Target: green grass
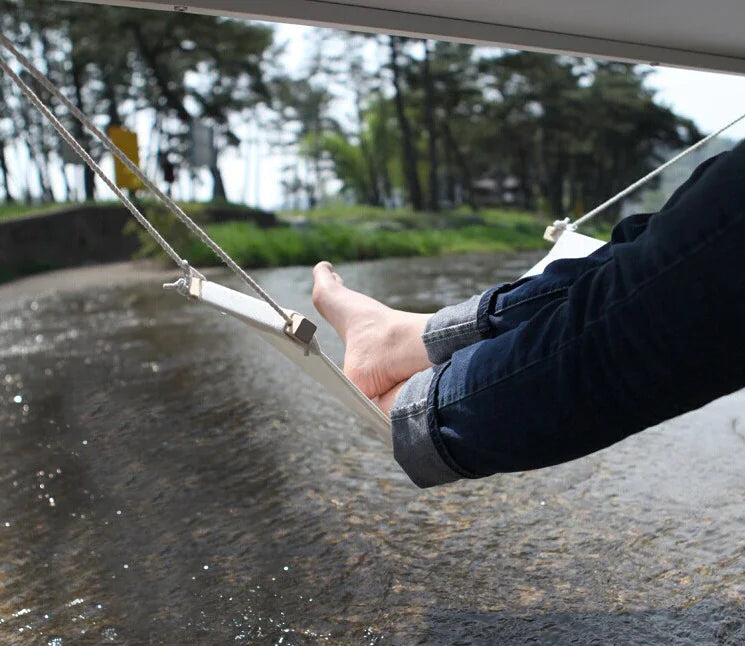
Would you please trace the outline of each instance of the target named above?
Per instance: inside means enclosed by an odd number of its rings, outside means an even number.
[[[542,215],[499,209],[483,209],[475,213],[466,208],[450,212],[416,213],[407,208],[392,210],[366,206],[335,203],[309,211],[280,213],[279,222],[296,224],[263,229],[244,221],[209,223],[207,212],[208,204],[183,204],[184,209],[240,264],[247,267],[272,267],[290,265],[308,265],[324,259],[336,262],[402,256],[434,256],[453,253],[486,252],[549,248],[542,236],[549,219]],[[195,265],[212,265],[220,263],[207,248],[191,236],[179,222],[153,201],[141,203],[148,218],[179,252]],[[73,206],[67,203],[43,206],[7,205],[0,207],[0,219],[47,213]],[[141,242],[139,257],[163,257],[162,253],[152,240],[133,220],[124,230],[138,235]],[[608,239],[610,225],[583,229],[583,233]],[[245,208],[235,205],[237,218]]]
[[[0,204],[0,221],[10,219],[51,213],[62,210],[75,205],[72,203],[65,203],[35,204],[13,203],[15,204]]]
[[[302,229],[285,227],[269,229],[260,229],[250,224],[234,222],[207,225],[207,232],[240,264],[247,267],[272,267],[298,264],[309,265],[324,259],[334,262],[402,256],[433,256],[451,253],[506,251],[516,249],[536,249],[548,246],[541,238],[545,225],[534,218],[504,225],[469,225],[445,229],[415,229],[395,230],[361,225],[321,223]],[[199,242],[189,242],[179,249],[195,265],[215,264],[216,260],[210,251]]]
[[[363,206],[332,205],[307,212],[287,212],[279,215],[281,221],[305,220],[303,228],[289,227],[262,229],[244,222],[232,222],[205,225],[207,231],[240,265],[248,267],[272,267],[290,265],[309,265],[324,259],[334,262],[372,259],[401,256],[435,256],[455,253],[488,252],[549,248],[542,236],[549,221],[543,216],[530,213],[497,209],[484,209],[475,214],[467,210],[445,213],[415,213],[408,209],[389,210]],[[200,243],[188,237],[179,237],[181,243],[177,248],[195,265],[208,265],[218,263],[213,254]],[[586,234],[608,239],[612,227],[601,225],[583,230]]]
[[[316,209],[296,211],[291,210],[280,213],[280,218],[287,219],[300,218],[316,222],[331,220],[337,222],[374,221],[379,220],[410,220],[415,214],[410,208],[390,209],[365,205],[352,205],[339,201],[331,201]]]
[[[542,239],[547,220],[534,214],[492,210],[477,215],[467,212],[427,214],[404,209],[393,211],[371,207],[322,207],[309,212],[280,213],[279,219],[283,226],[262,229],[247,221],[210,222],[204,205],[190,205],[186,210],[235,261],[246,267],[269,267],[312,264],[323,259],[338,261],[364,260],[400,256],[433,256],[450,253],[485,252],[544,248],[548,246]],[[220,264],[211,252],[160,206],[149,204],[144,207],[147,217],[181,255],[197,266]],[[141,244],[138,257],[164,256],[150,237],[131,221],[124,230],[138,234]]]

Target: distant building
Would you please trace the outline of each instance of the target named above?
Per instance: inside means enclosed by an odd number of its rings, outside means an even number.
[[[505,206],[524,207],[524,192],[519,178],[511,174],[492,172],[475,180],[472,185],[474,202],[477,206]]]

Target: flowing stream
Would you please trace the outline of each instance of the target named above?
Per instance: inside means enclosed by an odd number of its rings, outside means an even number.
[[[161,281],[176,276],[138,263],[60,272],[0,286],[0,643],[4,645],[151,644],[634,644],[745,644],[745,395],[740,392],[583,459],[542,471],[498,476],[422,491],[410,484],[379,439],[239,323],[159,288]],[[465,298],[532,265],[536,254],[388,260],[339,266],[347,284],[399,308],[427,311]],[[263,285],[285,305],[311,314],[309,268],[287,268],[256,272]],[[340,360],[343,348],[326,325],[319,337],[332,356]]]

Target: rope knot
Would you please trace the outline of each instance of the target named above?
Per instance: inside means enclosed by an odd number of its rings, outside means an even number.
[[[553,224],[548,226],[545,231],[543,236],[545,240],[555,243],[564,232],[565,231],[570,231],[575,230],[576,227],[572,224],[570,219],[568,217],[562,220],[556,220]]]

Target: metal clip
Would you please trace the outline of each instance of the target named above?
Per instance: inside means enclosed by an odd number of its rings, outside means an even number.
[[[164,283],[162,287],[166,290],[174,290],[191,300],[198,300],[201,295],[201,282],[204,278],[202,274],[192,268],[186,260],[183,260],[181,265],[182,275],[179,279],[171,283]]]
[[[285,329],[285,333],[305,346],[305,356],[309,356],[310,346],[314,338],[317,327],[313,322],[301,315],[295,312],[289,312],[290,320],[286,325]]]
[[[190,281],[183,277],[171,283],[163,283],[163,290],[173,290],[183,294],[188,288],[188,282]]]

